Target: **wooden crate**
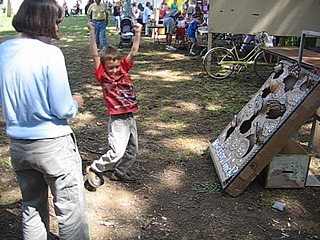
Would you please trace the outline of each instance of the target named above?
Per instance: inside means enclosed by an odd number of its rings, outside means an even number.
[[[276,154],[268,165],[266,179],[265,188],[304,188],[307,180],[310,160],[310,155],[303,149],[301,145],[291,138],[288,142],[282,149],[279,153]]]

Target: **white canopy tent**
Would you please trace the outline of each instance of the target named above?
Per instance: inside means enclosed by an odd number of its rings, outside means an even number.
[[[265,31],[272,35],[285,36],[300,36],[302,31],[303,30],[320,31],[320,0],[246,0],[210,0],[209,27],[209,32],[218,32],[239,33],[241,34]]]

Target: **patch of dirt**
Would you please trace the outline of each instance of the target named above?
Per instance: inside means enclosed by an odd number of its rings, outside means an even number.
[[[320,188],[308,187],[301,189],[264,189],[265,177],[261,173],[236,199],[223,191],[211,158],[208,152],[208,147],[263,83],[249,70],[222,81],[217,81],[207,76],[202,69],[201,57],[191,57],[183,50],[172,52],[165,51],[163,45],[153,45],[152,39],[143,37],[139,55],[131,72],[137,91],[140,109],[136,114],[139,131],[140,154],[133,170],[138,179],[137,183],[131,184],[109,181],[110,172],[105,174],[105,184],[95,190],[86,185],[86,192],[91,240],[158,239],[179,239],[183,240],[204,239],[243,240],[286,239],[320,239]],[[100,88],[94,78],[88,46],[88,34],[72,33],[75,35],[66,34],[58,43],[65,55],[72,90],[81,94],[85,100],[85,109],[74,119],[70,121],[78,140],[78,144],[83,160],[83,169],[107,151],[107,125],[108,119]],[[10,165],[3,163],[0,169],[1,189],[0,204],[0,233],[2,239],[22,239],[21,233],[20,208],[21,196]],[[297,136],[305,146],[309,138],[310,124],[303,127]],[[1,159],[8,159],[8,142],[5,136],[1,133]],[[319,176],[319,159],[313,156],[311,165],[315,174]],[[109,29],[109,43],[115,46],[120,39]],[[277,201],[285,203],[285,211],[275,210],[272,206]],[[52,212],[52,232],[57,234],[57,222]],[[123,54],[128,53],[128,48],[124,46]],[[1,129],[5,128],[1,119]]]

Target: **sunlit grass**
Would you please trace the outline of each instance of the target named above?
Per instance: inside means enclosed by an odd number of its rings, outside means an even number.
[[[204,194],[205,195],[213,195],[221,192],[222,190],[220,182],[217,180],[209,180],[204,182],[198,183],[196,184],[194,188],[200,193]]]
[[[12,26],[12,17],[7,17],[1,14],[0,15],[0,32],[9,31],[14,31],[14,28]]]

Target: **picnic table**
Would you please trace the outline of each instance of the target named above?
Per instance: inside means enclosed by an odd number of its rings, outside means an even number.
[[[293,60],[299,63],[299,56],[300,48],[298,47],[292,46],[289,46],[285,47],[262,47],[262,50],[266,51],[279,56],[283,58],[286,58],[290,60]],[[302,65],[306,65],[309,67],[314,67],[320,69],[320,53],[315,52],[307,49],[303,49],[303,53],[301,56],[301,60],[300,64]]]
[[[320,53],[306,49],[304,49],[305,43],[305,39],[307,35],[315,36],[320,37],[320,32],[309,31],[303,30],[301,35],[300,46],[298,47],[274,47],[268,48],[264,47],[262,48],[263,50],[291,60],[297,61],[300,66],[304,65],[315,68],[320,69]]]
[[[151,29],[152,29],[153,43],[156,44],[156,43],[160,44],[159,35],[159,30],[165,27],[164,26],[163,24],[151,24],[147,27]]]
[[[208,27],[206,26],[200,26],[202,27],[198,27],[198,32],[200,36],[207,36],[208,34]]]

